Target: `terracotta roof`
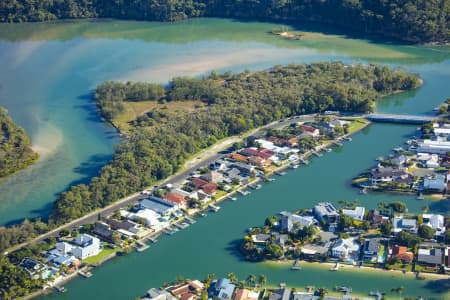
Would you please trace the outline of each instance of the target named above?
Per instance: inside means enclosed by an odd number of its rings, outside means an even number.
[[[175,204],[181,204],[185,202],[185,199],[183,195],[177,193],[171,192],[164,196],[164,200],[166,200]]]
[[[395,245],[392,250],[392,254],[395,255],[397,255],[402,254],[407,252],[407,247],[403,246],[401,246]]]
[[[198,297],[195,294],[191,293],[186,293],[182,295],[181,294],[180,300],[190,300],[195,299]]]
[[[196,189],[198,189],[202,187],[208,183],[207,181],[197,177],[195,177],[191,179],[191,181],[194,185]]]
[[[170,292],[175,296],[179,296],[190,292],[190,287],[189,283],[185,283],[171,289]]]
[[[217,185],[213,183],[208,183],[204,185],[203,184],[202,188],[204,192],[211,195],[212,194],[217,191]]]
[[[240,154],[236,153],[232,153],[229,155],[229,159],[230,158],[236,161],[247,162],[247,157],[244,156]]]
[[[296,145],[298,142],[298,138],[294,137],[292,139],[291,137],[288,141],[288,143],[292,146]]]
[[[299,125],[297,128],[300,130],[307,132],[309,132],[314,133],[314,132],[319,129],[317,129],[311,126],[305,125]]]
[[[406,261],[412,261],[414,256],[413,253],[409,252],[404,252],[406,253],[402,253],[395,256],[398,256],[401,260]]]

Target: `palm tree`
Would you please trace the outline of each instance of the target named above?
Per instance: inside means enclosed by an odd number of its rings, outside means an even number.
[[[267,283],[267,279],[265,275],[261,274],[261,276],[260,274],[258,278],[258,282],[261,288],[263,286]]]
[[[239,280],[238,287],[241,289],[245,288],[245,280],[241,280],[240,282]]]
[[[233,284],[237,283],[238,280],[236,274],[232,272],[228,274],[228,278]]]
[[[211,273],[209,274],[207,274],[206,281],[210,283],[211,282],[215,279],[215,274]]]
[[[248,285],[248,286],[252,286],[253,285],[254,287],[255,281],[255,275],[251,274],[247,277],[246,281]]]
[[[325,295],[329,292],[328,291],[327,289],[322,287],[323,288],[319,288],[318,293],[319,291],[319,299],[324,299]]]

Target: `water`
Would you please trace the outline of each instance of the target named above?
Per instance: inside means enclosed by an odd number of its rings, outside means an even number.
[[[424,86],[417,91],[393,96],[379,102],[378,111],[402,113],[427,113],[450,95],[450,49],[443,47],[423,47],[384,45],[332,35],[309,32],[302,41],[289,41],[266,33],[279,25],[267,23],[242,23],[228,20],[200,19],[186,22],[170,24],[113,21],[97,22],[82,21],[53,24],[1,24],[0,29],[0,103],[8,108],[15,120],[29,132],[35,145],[49,153],[35,166],[8,178],[0,185],[0,222],[5,223],[19,218],[46,215],[55,195],[72,182],[89,178],[110,157],[116,138],[109,127],[100,123],[88,94],[97,83],[110,79],[164,82],[177,75],[201,75],[213,70],[226,71],[257,70],[280,64],[338,60],[349,62],[377,62],[419,73],[424,80]],[[376,124],[358,134],[341,149],[328,153],[308,166],[293,171],[236,202],[224,203],[219,213],[213,214],[171,237],[163,237],[147,251],[116,259],[95,271],[93,278],[76,280],[67,285],[68,293],[49,295],[44,299],[134,299],[148,289],[173,280],[179,274],[193,278],[202,278],[210,272],[222,276],[234,271],[242,279],[250,273],[266,274],[271,284],[282,282],[301,287],[308,285],[332,287],[336,285],[352,286],[355,292],[365,294],[370,290],[388,290],[402,285],[405,289],[403,296],[424,296],[441,300],[447,297],[437,288],[446,286],[431,280],[419,281],[385,272],[371,273],[348,271],[334,273],[309,265],[297,272],[290,271],[289,267],[264,263],[257,264],[242,262],[235,254],[235,243],[243,234],[246,228],[261,225],[266,216],[285,210],[308,207],[319,201],[359,200],[368,207],[375,207],[379,201],[406,200],[411,211],[418,211],[427,203],[433,211],[448,213],[448,202],[418,201],[411,197],[380,194],[359,195],[356,190],[349,188],[349,179],[371,165],[375,157],[384,155],[414,133],[416,127],[410,126]],[[389,299],[396,296],[388,293]]]

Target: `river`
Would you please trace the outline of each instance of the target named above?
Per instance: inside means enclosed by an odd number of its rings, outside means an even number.
[[[201,75],[213,70],[226,71],[257,70],[280,64],[338,60],[349,62],[377,62],[419,73],[425,83],[419,90],[386,98],[379,102],[377,110],[384,112],[426,113],[450,96],[450,49],[446,47],[423,47],[382,44],[337,35],[316,33],[322,28],[298,27],[308,31],[302,41],[291,41],[266,33],[280,25],[215,19],[199,19],[172,24],[114,21],[79,21],[55,23],[0,25],[0,104],[8,108],[13,118],[31,135],[33,143],[42,153],[42,159],[35,165],[3,180],[0,184],[0,224],[27,217],[46,216],[57,194],[73,182],[87,181],[111,157],[113,146],[118,140],[111,128],[100,122],[89,94],[97,83],[110,79],[167,82],[171,77],[181,75]],[[354,291],[364,294],[371,290],[389,291],[399,285],[405,288],[402,296],[424,296],[435,299],[446,299],[447,288],[443,283],[429,280],[421,281],[384,272],[368,273],[357,271],[330,272],[314,266],[304,267],[301,271],[293,272],[287,267],[262,263],[254,264],[240,261],[234,254],[234,243],[248,227],[261,225],[266,216],[282,211],[308,207],[319,201],[359,200],[368,207],[375,207],[379,201],[400,200],[406,201],[410,210],[415,212],[428,203],[432,211],[447,213],[449,202],[418,201],[411,197],[376,194],[361,195],[349,187],[349,179],[372,164],[375,157],[386,155],[415,131],[413,126],[375,124],[357,134],[351,142],[306,166],[293,171],[236,202],[223,203],[221,210],[171,237],[161,237],[159,242],[145,252],[118,258],[96,270],[92,278],[76,280],[67,285],[68,293],[48,295],[44,299],[133,299],[145,293],[147,289],[174,280],[177,275],[202,279],[208,272],[223,276],[233,271],[242,279],[250,273],[266,275],[270,283],[284,282],[301,287],[308,285],[332,287],[336,285],[352,286]],[[396,295],[388,293],[388,300]]]

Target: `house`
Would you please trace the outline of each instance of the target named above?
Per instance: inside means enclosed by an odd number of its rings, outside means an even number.
[[[355,260],[359,257],[360,247],[355,238],[350,238],[344,239],[340,238],[335,244],[332,248],[331,250],[332,254],[333,257],[341,259],[351,259]]]
[[[215,284],[215,291],[218,298],[218,299],[223,300],[228,300],[232,299],[236,285],[232,284],[230,280],[226,278],[222,278],[218,280],[217,280]]]
[[[294,148],[292,147],[297,147],[298,145],[298,139],[297,137],[293,137],[289,139],[288,138],[287,144],[288,146]]]
[[[234,299],[235,300],[258,300],[259,296],[259,292],[256,292],[245,289],[238,289],[235,294]]]
[[[255,244],[264,244],[271,239],[271,235],[269,234],[256,234],[251,236],[252,240]]]
[[[170,216],[170,215],[175,213],[178,209],[178,205],[174,204],[170,202],[154,196],[150,196],[152,197],[141,200],[140,204],[140,208],[143,209],[150,209],[163,216]]]
[[[198,190],[199,189],[201,189],[204,185],[208,183],[209,182],[205,180],[198,177],[194,177],[190,179],[191,183],[194,188]]]
[[[331,127],[343,127],[351,123],[348,121],[336,119],[329,121],[330,128]]]
[[[290,300],[291,294],[291,289],[289,288],[280,288],[282,289],[272,291],[272,292],[269,296],[268,300]]]
[[[391,257],[399,257],[402,262],[407,263],[412,262],[414,257],[414,254],[411,252],[407,251],[407,248],[408,247],[395,245],[392,249]]]
[[[28,257],[24,257],[26,258],[23,258],[19,265],[21,267],[25,270],[32,279],[37,279],[41,278],[42,279],[46,278],[49,274],[46,274],[48,270],[48,266],[39,261],[36,260]]]
[[[447,138],[450,136],[450,126],[449,128],[448,124],[444,124],[440,127],[435,127],[434,130],[434,134],[435,136],[439,136]]]
[[[113,233],[113,231],[110,225],[104,222],[99,222],[101,221],[97,222],[96,221],[95,226],[93,232],[95,234],[103,239],[110,241]]]
[[[293,232],[295,228],[301,229],[299,228],[307,227],[316,223],[317,223],[316,219],[312,216],[302,216],[290,213],[282,217],[281,224],[281,228],[282,230],[286,230],[289,232]]]
[[[290,237],[286,234],[273,233],[274,242],[284,248],[289,238]]]
[[[269,160],[273,155],[274,157],[275,153],[265,148],[260,148],[250,147],[252,148],[248,148],[244,149],[241,153],[244,155],[249,156],[254,156],[259,157],[265,160]]]
[[[178,299],[176,298],[168,292],[169,291],[152,288],[153,289],[148,290],[146,296],[143,298],[140,299],[144,300],[174,300]]]
[[[129,215],[128,218],[135,221],[140,220],[145,220],[145,225],[150,228],[155,230],[159,230],[167,226],[168,224],[167,220],[165,219],[159,214],[153,210],[147,209],[141,209],[136,212]],[[137,236],[139,231],[135,232],[134,227],[132,227],[127,230],[120,229],[117,231],[128,237],[132,237]]]
[[[180,194],[175,192],[171,192],[167,194],[166,194],[163,199],[172,203],[176,205],[181,208],[185,208],[186,206],[186,201],[183,195]]]
[[[417,257],[417,262],[421,264],[437,266],[439,266],[442,264],[443,260],[444,251],[440,248],[427,248],[419,247]]]
[[[314,206],[313,212],[316,219],[321,222],[326,222],[324,223],[330,224],[337,223],[339,219],[339,212],[335,206],[331,203],[327,202],[321,202]]]
[[[232,153],[228,155],[228,158],[234,161],[239,162],[246,163],[248,162],[248,158],[245,156],[241,154],[236,153]]]
[[[446,229],[444,221],[444,217],[443,215],[435,214],[424,214],[422,215],[423,219],[423,223],[422,224],[426,225],[436,230],[436,234],[437,236],[442,235],[445,233]]]
[[[437,191],[442,192],[446,190],[447,184],[447,179],[445,175],[439,174],[435,174],[431,176],[426,176],[424,179],[424,190],[433,191]]]
[[[217,190],[217,185],[215,183],[211,183],[211,182],[202,186],[202,189],[206,194],[211,195],[211,196],[216,194]]]
[[[449,268],[450,266],[450,246],[446,246],[444,250],[444,255],[445,255],[444,259],[444,263],[447,268]]]
[[[363,260],[371,262],[381,262],[379,261],[378,260],[378,255],[380,251],[382,248],[381,240],[376,238],[371,238],[373,239],[366,239],[363,244],[363,250],[362,248],[363,254]]]
[[[297,129],[301,131],[307,135],[309,136],[316,137],[320,135],[320,130],[311,126],[305,125],[302,124],[302,125],[297,126]]]
[[[426,139],[421,142],[418,144],[417,153],[445,154],[450,151],[450,142],[445,139],[440,139],[434,140]]]
[[[364,220],[365,212],[365,208],[363,207],[359,207],[359,206],[352,209],[343,209],[342,212],[343,214],[356,220],[362,221]]]
[[[213,170],[212,170],[203,175],[203,176],[206,181],[207,179],[207,181],[215,184],[222,183],[224,180],[223,174],[217,171]]]
[[[393,218],[392,223],[393,227],[392,232],[397,233],[403,230],[408,231],[414,233],[416,233],[418,228],[417,225],[417,221],[414,219],[405,219],[401,216]]]
[[[86,234],[82,234],[78,236],[71,242],[76,246],[72,248],[71,252],[72,254],[73,255],[79,259],[84,259],[93,256],[97,255],[101,250],[102,246],[99,239],[90,235]]]
[[[371,171],[371,180],[373,185],[374,185],[385,182],[390,182],[400,180],[404,180],[408,179],[409,175],[408,173],[401,169],[395,169],[388,167],[384,168],[378,168],[374,170]]]
[[[371,228],[378,228],[382,225],[387,223],[389,221],[389,217],[383,216],[380,212],[379,210],[370,210],[368,216],[368,220],[370,224]]]
[[[141,225],[128,219],[124,218],[120,221],[113,218],[110,218],[105,221],[111,226],[111,228],[127,236],[136,237],[140,238],[141,236],[145,234],[144,230]],[[133,218],[132,214],[127,214],[127,218]]]
[[[405,155],[401,155],[396,157],[392,159],[391,158],[391,163],[395,165],[396,167],[400,167],[404,165],[403,164],[407,163],[409,160]]]

